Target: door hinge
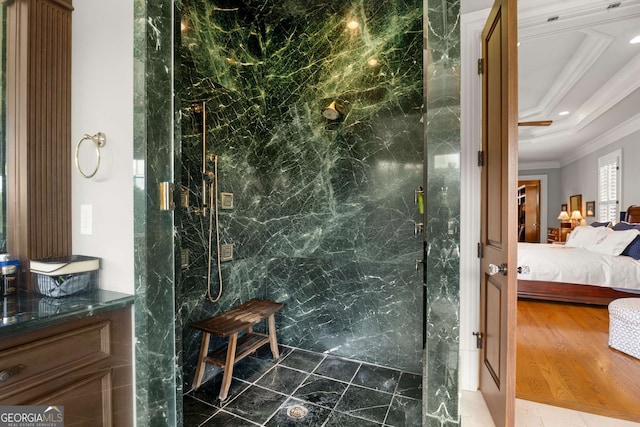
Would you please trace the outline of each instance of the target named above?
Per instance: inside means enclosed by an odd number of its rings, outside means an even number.
[[[477,349],[482,349],[483,333],[481,332],[473,332],[473,334],[476,338],[476,345]]]
[[[478,151],[478,166],[482,167],[483,165],[484,167],[484,154],[482,150]]]
[[[479,75],[483,74],[484,68],[484,62],[482,58],[479,58],[477,64],[477,71]]]
[[[482,258],[483,253],[482,244],[483,243],[479,242],[477,244],[477,252],[478,258]]]

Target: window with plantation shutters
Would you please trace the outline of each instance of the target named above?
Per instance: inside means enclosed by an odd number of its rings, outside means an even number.
[[[598,159],[598,221],[603,222],[611,221],[618,222],[619,209],[621,166],[621,150],[618,150]]]

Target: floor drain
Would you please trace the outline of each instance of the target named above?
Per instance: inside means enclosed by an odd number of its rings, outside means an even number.
[[[308,411],[305,407],[297,405],[289,408],[288,407],[287,413],[288,417],[292,418],[293,419],[301,419],[305,417],[308,413]]]

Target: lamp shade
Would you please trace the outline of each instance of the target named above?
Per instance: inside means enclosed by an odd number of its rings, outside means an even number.
[[[561,211],[561,212],[557,218],[558,219],[562,221],[567,221],[570,219],[569,215],[567,211]]]
[[[582,219],[582,216],[580,211],[576,210],[572,212],[571,217],[572,220],[578,220]]]

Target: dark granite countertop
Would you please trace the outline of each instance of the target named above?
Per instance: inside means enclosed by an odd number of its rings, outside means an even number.
[[[34,293],[22,292],[18,295],[2,298],[2,322],[0,322],[0,338],[20,333],[28,332],[64,322],[94,315],[132,305],[134,300],[134,295],[104,290],[94,290],[60,298],[53,298]]]

